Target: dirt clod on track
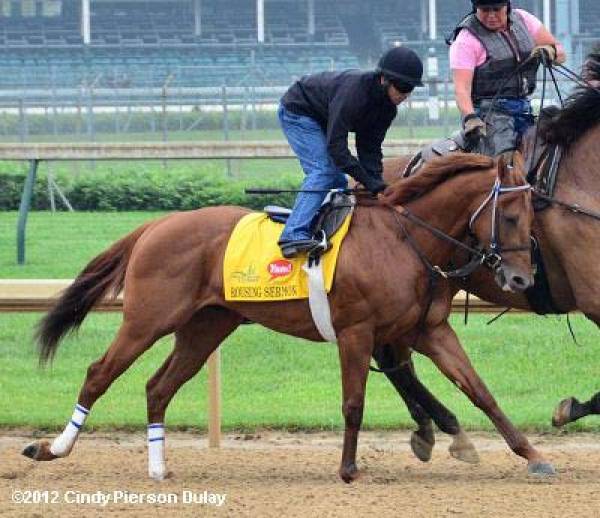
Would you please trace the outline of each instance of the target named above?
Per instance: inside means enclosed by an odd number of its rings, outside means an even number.
[[[167,433],[168,464],[172,477],[160,483],[147,479],[145,435],[120,433],[83,434],[70,457],[47,463],[37,463],[20,455],[20,450],[33,438],[22,431],[3,431],[0,441],[0,515],[14,517],[74,516],[88,518],[99,516],[219,516],[288,517],[292,516],[399,517],[478,516],[579,517],[600,515],[600,436],[589,435],[549,436],[530,436],[531,440],[557,468],[558,477],[542,480],[528,476],[525,461],[512,454],[497,435],[470,434],[481,456],[481,464],[476,466],[461,463],[449,457],[447,436],[439,435],[432,461],[424,464],[415,459],[409,450],[407,433],[367,432],[361,434],[359,445],[360,479],[351,485],[342,483],[336,475],[341,449],[342,433],[289,434],[282,432],[262,432],[258,435],[227,435],[220,450],[207,449],[205,439],[193,434]],[[170,499],[171,503],[139,502],[135,499]],[[96,499],[95,503],[73,503],[80,498]],[[216,498],[226,495],[221,506],[216,506]],[[98,493],[104,498],[120,499],[100,503]],[[24,498],[30,503],[17,503]]]

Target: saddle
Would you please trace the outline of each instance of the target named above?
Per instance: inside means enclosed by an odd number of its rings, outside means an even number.
[[[356,200],[355,196],[335,191],[328,193],[318,213],[313,232],[317,239],[321,241],[320,246],[309,254],[311,258],[315,258],[326,252],[330,247],[330,239],[342,225],[347,215],[352,212],[356,204]],[[265,207],[264,211],[272,221],[285,224],[292,210],[285,207],[271,205]]]
[[[426,163],[437,157],[447,156],[456,152],[471,152],[473,148],[474,144],[465,136],[463,131],[458,131],[449,137],[438,140],[424,147],[414,155],[408,163],[400,177],[406,178],[416,173]]]

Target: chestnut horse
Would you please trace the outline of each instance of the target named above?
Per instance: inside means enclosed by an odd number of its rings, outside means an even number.
[[[497,270],[497,281],[512,289],[524,290],[533,282],[530,255],[531,194],[521,170],[483,156],[466,154],[433,162],[419,177],[398,181],[386,191],[384,202],[357,207],[340,253],[334,286],[329,297],[340,357],[345,428],[340,475],[346,483],[357,477],[356,454],[358,433],[361,425],[369,364],[375,343],[408,344],[425,355],[489,417],[515,453],[527,459],[529,471],[542,474],[553,473],[553,469],[502,412],[469,361],[448,321],[451,304],[451,289],[442,279],[434,292],[430,287],[431,265],[446,265],[457,243],[432,235],[432,230],[414,222],[418,217],[452,238],[462,239],[471,231],[482,245],[497,244],[495,252],[503,254]],[[91,261],[39,324],[40,361],[51,360],[63,336],[80,325],[90,309],[106,293],[116,294],[125,286],[122,325],[104,357],[90,365],[71,421],[54,442],[38,441],[26,447],[23,453],[36,460],[50,460],[68,455],[93,404],[138,357],[164,335],[175,333],[175,348],[147,385],[149,475],[157,480],[166,477],[163,422],[167,406],[179,388],[199,371],[211,353],[247,318],[275,331],[314,341],[322,341],[311,316],[308,300],[251,303],[229,302],[224,299],[222,264],[227,243],[234,226],[248,211],[240,207],[223,206],[170,215],[140,227]],[[404,359],[409,352],[404,344],[394,353]]]
[[[533,227],[544,261],[553,303],[557,310],[565,313],[578,310],[600,327],[600,264],[597,259],[600,255],[600,148],[600,91],[588,87],[578,89],[568,99],[565,106],[545,127],[543,136],[548,143],[563,145],[564,153],[559,170],[554,197],[555,201],[545,209],[535,213]],[[456,417],[428,392],[418,379],[410,361],[395,372],[388,372],[387,376],[405,400],[413,417],[419,426],[411,440],[414,453],[423,461],[429,460],[434,443],[432,416],[440,429],[460,439],[460,445],[450,453],[463,460],[476,459],[476,454],[467,438],[462,433]],[[465,288],[482,299],[507,307],[531,310],[528,300],[522,293],[511,293],[498,289],[489,271],[479,269],[465,279],[464,283],[453,285],[453,293]],[[562,401],[554,411],[552,422],[556,427],[590,414],[600,414],[600,391],[584,404],[572,397]],[[392,181],[402,171],[409,157],[385,161],[385,180]],[[589,79],[600,82],[600,50],[590,56],[587,74]],[[387,370],[395,361],[382,348],[376,351],[379,365]],[[579,211],[570,209],[561,202],[580,207]]]

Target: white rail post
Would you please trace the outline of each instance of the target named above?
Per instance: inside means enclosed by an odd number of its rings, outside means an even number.
[[[85,45],[89,45],[91,41],[91,21],[90,0],[81,0],[81,33],[83,42]]]

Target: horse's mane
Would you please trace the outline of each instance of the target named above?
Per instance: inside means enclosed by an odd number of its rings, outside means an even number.
[[[564,107],[545,124],[541,135],[548,144],[560,144],[566,150],[589,130],[600,122],[600,92],[592,88],[586,87],[578,87],[567,99]],[[600,82],[600,45],[597,45],[587,57],[583,73],[586,80],[593,82]]]
[[[384,194],[384,201],[390,204],[403,204],[428,192],[441,183],[458,173],[491,168],[495,164],[493,159],[484,155],[461,153],[454,153],[447,156],[436,158],[426,163],[418,173],[408,178],[400,178],[393,182],[386,190]]]

